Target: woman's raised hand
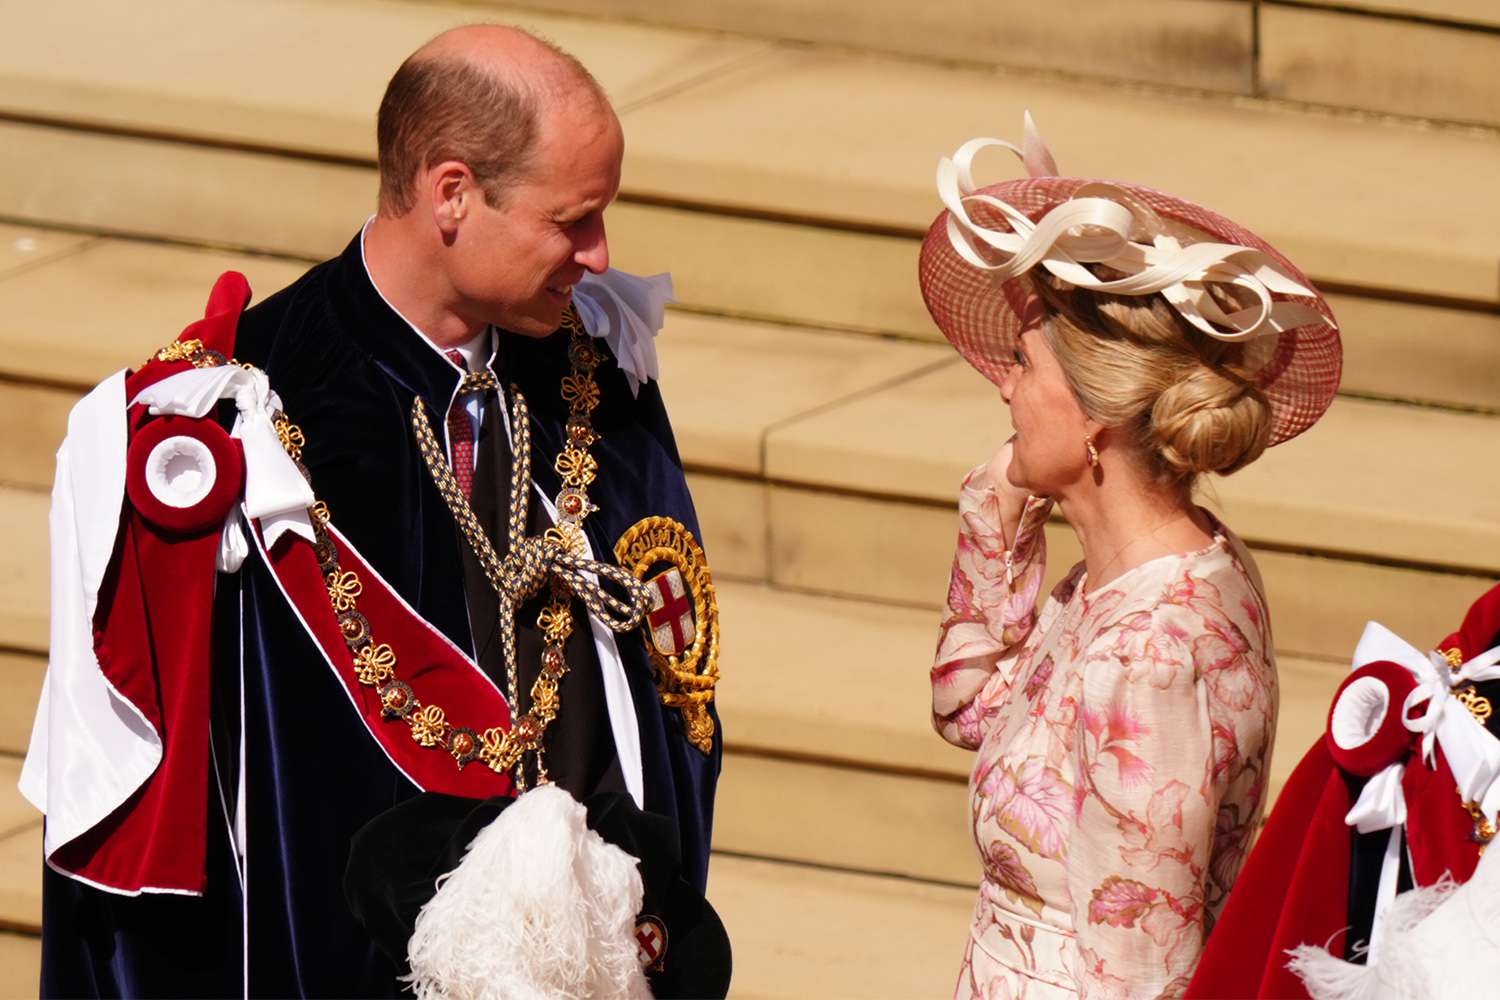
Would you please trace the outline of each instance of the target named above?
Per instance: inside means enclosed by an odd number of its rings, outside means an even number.
[[[1015,439],[1013,435],[1003,443],[991,459],[970,482],[971,488],[990,493],[994,499],[988,519],[993,519],[998,513],[1000,523],[994,526],[1000,529],[1007,544],[1014,539],[1022,513],[1030,496],[1027,490],[1014,486],[1008,478],[1007,471],[1011,462]]]

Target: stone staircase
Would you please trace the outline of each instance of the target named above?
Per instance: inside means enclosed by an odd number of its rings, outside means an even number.
[[[930,733],[926,677],[952,548],[956,482],[1009,432],[999,394],[940,343],[914,287],[916,241],[937,208],[930,181],[935,158],[975,134],[1014,137],[1030,107],[1066,171],[1138,179],[1203,200],[1266,235],[1330,290],[1346,339],[1345,395],[1316,430],[1207,490],[1206,500],[1255,548],[1273,607],[1283,687],[1277,783],[1314,738],[1363,622],[1374,617],[1417,642],[1437,639],[1500,571],[1500,205],[1486,180],[1500,175],[1500,86],[1485,69],[1500,52],[1500,20],[1484,0],[1411,0],[1344,7],[1214,0],[1140,0],[1095,6],[1060,0],[996,28],[978,0],[929,9],[885,0],[828,0],[814,17],[790,0],[715,3],[534,0],[527,9],[400,0],[172,0],[126,9],[97,0],[42,4],[0,3],[0,327],[0,416],[7,430],[0,467],[0,668],[12,696],[0,702],[0,924],[0,995],[35,992],[39,820],[13,791],[46,652],[46,488],[69,406],[97,378],[143,359],[193,317],[219,271],[242,269],[261,298],[344,245],[374,204],[373,111],[389,72],[412,47],[449,25],[484,18],[534,26],[580,56],[613,95],[628,136],[623,194],[608,216],[616,265],[639,272],[674,271],[680,302],[661,341],[663,380],[721,592],[724,633],[720,703],[728,739],[710,891],[736,942],[736,996],[934,996],[949,989],[978,872],[963,807],[968,758]],[[1078,554],[1069,530],[1050,527],[1054,579]],[[1343,69],[1307,67],[1306,52],[1338,49]]]

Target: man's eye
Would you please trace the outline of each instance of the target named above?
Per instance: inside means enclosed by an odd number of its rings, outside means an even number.
[[[1025,359],[1021,351],[1018,349],[1013,352],[1013,359],[1015,364],[1021,366],[1022,368],[1026,367]]]

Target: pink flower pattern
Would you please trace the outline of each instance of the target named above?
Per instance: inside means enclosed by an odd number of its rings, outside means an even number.
[[[1071,570],[1040,607],[1049,501],[1031,498],[1009,547],[1003,536],[997,499],[969,476],[960,495],[960,534],[932,679],[934,726],[951,743],[978,751],[970,786],[972,821],[985,872],[954,995],[1032,1000],[1060,997],[1151,998],[1180,996],[1244,859],[1261,812],[1278,706],[1269,620],[1254,564],[1236,537],[1216,521],[1214,543],[1199,552],[1151,560],[1089,595],[1082,565]]]

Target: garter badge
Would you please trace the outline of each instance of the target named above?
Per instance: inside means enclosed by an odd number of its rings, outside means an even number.
[[[716,726],[707,706],[713,701],[718,674],[719,629],[716,595],[704,552],[687,526],[669,517],[648,517],[629,528],[616,543],[614,551],[619,564],[646,583],[652,600],[643,628],[663,705],[679,708],[688,740],[703,753],[710,753]]]
[[[648,972],[660,970],[664,961],[667,947],[667,932],[664,923],[654,915],[644,914],[638,919],[635,932],[638,958],[643,969]]]

